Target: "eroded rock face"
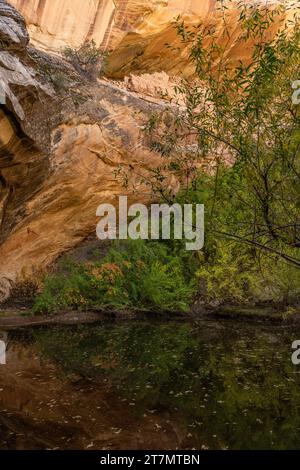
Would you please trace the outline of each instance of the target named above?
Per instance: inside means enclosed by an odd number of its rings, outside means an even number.
[[[190,59],[190,46],[182,42],[174,25],[174,18],[180,17],[191,31],[201,23],[215,29],[218,34],[218,41],[223,47],[226,43],[226,50],[224,59],[228,59],[229,64],[237,66],[241,60],[246,64],[252,56],[253,44],[251,40],[246,42],[241,39],[242,34],[239,25],[240,10],[235,6],[234,0],[228,0],[226,15],[226,24],[225,28],[223,15],[219,8],[220,4],[217,0],[191,0],[187,1],[177,0],[171,0],[159,4],[155,10],[145,16],[144,20],[137,24],[134,30],[128,31],[110,56],[108,67],[106,72],[108,77],[120,80],[131,73],[140,74],[165,71],[172,76],[178,76],[193,77],[195,72],[194,67]],[[276,17],[273,24],[266,33],[267,38],[273,37],[288,19],[293,18],[294,14],[300,14],[300,5],[292,0],[286,0],[285,4],[287,8],[283,14]],[[267,5],[271,9],[277,7],[280,0],[269,2],[265,0],[245,1],[246,5],[256,4]],[[230,40],[227,38],[230,31]],[[226,6],[226,0],[222,3]],[[242,3],[237,0],[236,4]]]
[[[58,52],[67,45],[77,47],[87,40],[93,39],[99,47],[101,45],[105,48],[112,48],[120,41],[126,32],[132,29],[136,23],[142,20],[144,15],[155,10],[160,3],[167,3],[155,0],[34,0],[8,0],[16,9],[24,15],[33,44],[44,50]]]
[[[77,244],[96,229],[96,209],[102,202],[115,202],[116,196],[124,193],[122,182],[114,176],[119,163],[139,168],[139,172],[156,163],[159,157],[148,149],[142,128],[149,114],[160,106],[134,96],[125,90],[119,90],[108,83],[82,84],[82,79],[67,69],[63,62],[55,62],[47,56],[27,47],[26,33],[23,22],[12,7],[8,7],[4,0],[0,0],[0,25],[4,23],[2,11],[9,20],[12,38],[14,32],[24,31],[24,37],[20,39],[18,47],[13,52],[8,38],[7,45],[0,55],[0,75],[6,90],[6,104],[0,109],[0,299],[4,300],[9,293],[11,284],[19,278],[28,276],[44,268],[56,259],[58,255]],[[69,80],[68,91],[54,89],[53,78],[58,72]],[[0,40],[7,37],[7,28],[0,30]]]
[[[170,75],[183,74],[188,77],[194,73],[194,69],[190,62],[188,48],[182,44],[174,28],[174,20],[179,14],[188,26],[196,26],[201,22],[215,26],[219,31],[220,41],[227,41],[226,32],[222,24],[222,16],[218,10],[219,1],[215,0],[29,0],[9,0],[25,17],[33,44],[44,50],[60,53],[66,45],[76,48],[86,40],[93,40],[105,50],[114,51],[109,60],[107,75],[111,78],[119,79],[131,73],[166,72]],[[241,32],[237,26],[238,15],[232,0],[228,0],[229,16],[229,26],[233,32],[232,39],[227,46],[227,55],[234,60],[247,59],[251,53],[251,43],[246,45],[240,41]],[[292,16],[298,5],[294,0],[285,0],[285,4],[290,5],[289,14]],[[253,0],[253,2],[271,6],[282,1]],[[173,49],[165,47],[168,42]],[[251,4],[250,0],[245,0],[246,4]],[[274,24],[273,33],[278,25]]]
[[[29,41],[29,36],[26,29],[25,22],[22,16],[16,10],[11,8],[7,3],[2,2],[0,5],[0,16],[1,40],[7,48],[11,49],[20,50],[24,49]]]

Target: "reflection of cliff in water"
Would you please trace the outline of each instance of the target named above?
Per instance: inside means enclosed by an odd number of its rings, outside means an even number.
[[[205,448],[218,449],[299,448],[299,415],[300,399],[296,389],[300,378],[290,360],[292,342],[297,334],[289,329],[239,325],[229,322],[225,325],[207,322],[196,325],[181,323],[158,324],[126,322],[118,325],[69,327],[39,330],[28,333],[10,335],[6,366],[0,366],[0,421],[1,449],[71,448],[112,449],[175,449]]]

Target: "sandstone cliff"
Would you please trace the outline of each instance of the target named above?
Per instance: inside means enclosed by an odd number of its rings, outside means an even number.
[[[107,76],[114,78],[122,78],[132,72],[140,74],[144,73],[165,71],[170,75],[190,77],[194,76],[194,67],[189,59],[190,46],[183,43],[174,26],[174,19],[179,17],[192,32],[201,23],[206,26],[212,27],[218,33],[218,43],[222,46],[226,45],[226,51],[225,56],[232,65],[237,65],[240,61],[247,62],[252,55],[253,47],[251,40],[244,42],[239,25],[240,10],[235,6],[243,2],[228,0],[226,13],[220,11],[220,2],[216,0],[208,0],[204,1],[194,0],[185,1],[179,0],[170,0],[160,4],[140,22],[136,26],[134,30],[127,32],[114,50],[110,58],[107,70]],[[245,0],[246,5],[256,3],[267,5],[269,9],[277,7],[279,3],[286,3],[286,10],[281,16],[277,16],[272,27],[266,33],[267,38],[273,37],[283,24],[296,13],[300,14],[300,6],[293,0],[275,0],[271,2],[264,0],[249,1]],[[227,20],[224,28],[224,16]],[[223,2],[224,6],[227,0]]]
[[[55,52],[59,52],[64,46],[68,45],[73,47],[78,46],[86,40],[94,40],[98,46],[102,45],[105,48],[113,48],[127,32],[133,29],[136,24],[143,20],[146,15],[153,11],[161,4],[167,2],[159,0],[38,0],[10,0],[9,2],[20,12],[24,15],[33,44],[44,50]]]
[[[111,78],[122,78],[132,72],[144,73],[165,71],[172,75],[182,74],[191,75],[193,71],[188,58],[188,50],[180,41],[173,26],[174,18],[180,15],[185,20],[186,24],[192,27],[198,25],[201,21],[207,24],[215,24],[219,31],[220,42],[226,40],[218,7],[219,0],[33,0],[8,0],[25,17],[32,43],[41,49],[52,52],[60,53],[65,46],[77,47],[86,40],[93,40],[105,50],[110,50],[114,51],[110,58],[107,73]],[[240,42],[240,31],[237,25],[237,14],[231,0],[228,7],[230,11],[228,21],[233,33],[227,48],[227,55],[234,60],[245,59],[249,57],[251,45],[246,46]],[[255,0],[255,3],[272,5],[280,2],[291,6],[290,15],[297,9],[297,2],[293,0]],[[166,47],[167,42],[172,45],[173,50]],[[273,31],[277,29],[275,23]],[[249,4],[249,0],[244,1]]]
[[[157,105],[145,101],[123,90],[119,90],[108,83],[85,84],[58,59],[53,59],[28,47],[28,37],[22,17],[4,1],[0,0],[0,41],[4,49],[0,53],[0,75],[5,93],[6,105],[1,107],[0,116],[0,298],[4,299],[8,295],[11,284],[20,276],[26,277],[51,263],[59,254],[75,245],[96,229],[96,209],[99,204],[112,201],[120,193],[124,193],[121,182],[115,178],[114,172],[119,163],[137,166],[141,171],[148,166],[153,166],[158,157],[147,148],[141,127],[149,114]],[[68,82],[67,91],[56,88],[54,77],[63,74]]]

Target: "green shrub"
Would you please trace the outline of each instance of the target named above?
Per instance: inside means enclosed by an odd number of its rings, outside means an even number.
[[[278,259],[272,260],[264,258],[260,264],[260,269],[261,281],[256,287],[254,295],[263,301],[271,302],[283,307],[290,306],[300,305],[300,270],[293,266]]]
[[[100,74],[105,64],[107,54],[100,49],[93,40],[84,42],[79,48],[66,47],[63,52],[63,54],[68,61],[72,64],[76,71],[82,75],[86,78],[90,80],[96,80]]]
[[[54,313],[68,308],[77,309],[137,309],[167,311],[187,311],[195,290],[195,285],[190,278],[185,276],[182,260],[177,256],[171,253],[169,248],[164,244],[137,240],[121,244],[117,243],[110,250],[107,256],[100,262],[84,264],[69,262],[59,272],[46,276],[42,292],[37,296],[33,310],[36,313]]]
[[[199,279],[199,290],[198,295],[201,301],[215,305],[228,304],[255,304],[266,303],[284,307],[300,304],[300,270],[276,257],[272,257],[261,254],[258,256],[252,248],[237,245],[225,240],[215,240],[214,251],[211,251],[207,259],[203,258],[195,276]]]
[[[202,296],[202,300],[218,304],[231,303],[244,303],[250,301],[258,279],[258,275],[257,270],[249,254],[242,250],[237,248],[233,249],[232,244],[224,242],[217,243],[216,253],[212,261],[203,263],[197,271],[197,276],[201,287],[200,292]]]

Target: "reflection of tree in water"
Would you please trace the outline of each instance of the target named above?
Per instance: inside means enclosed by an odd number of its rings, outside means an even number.
[[[243,325],[243,329],[217,328],[213,324],[196,327],[189,324],[174,324],[128,323],[109,327],[80,327],[72,331],[64,329],[35,333],[36,340],[45,355],[59,363],[66,372],[75,372],[92,379],[100,384],[105,379],[133,404],[132,413],[143,413],[148,409],[172,412],[185,421],[195,442],[206,440],[210,448],[299,448],[299,413],[300,399],[297,391],[298,377],[290,360],[291,334],[281,332],[269,334],[267,330],[250,328]]]

